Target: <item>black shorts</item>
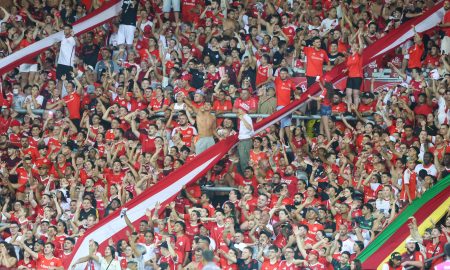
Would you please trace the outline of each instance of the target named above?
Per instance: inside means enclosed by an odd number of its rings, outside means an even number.
[[[73,72],[73,68],[70,66],[69,66],[58,64],[56,68],[56,77],[59,81],[61,79],[62,75],[66,75],[66,79],[69,80],[71,80],[72,79],[71,72]]]
[[[307,82],[307,88],[308,88],[314,84],[315,82],[316,84],[317,78],[316,76],[306,76]]]
[[[360,90],[362,83],[362,78],[358,77],[348,77],[347,79],[346,88],[349,89],[349,88],[352,89]]]

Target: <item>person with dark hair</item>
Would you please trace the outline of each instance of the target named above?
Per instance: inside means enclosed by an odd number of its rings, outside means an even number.
[[[259,268],[259,266],[257,260],[253,259],[253,248],[251,247],[244,247],[242,253],[241,252],[241,257],[237,259],[237,265],[239,270],[258,270]]]
[[[373,226],[374,226],[375,218],[373,215],[373,211],[374,209],[372,204],[368,203],[367,203],[362,206],[362,207],[361,211],[362,215],[354,218],[354,220],[358,226],[362,229],[368,230],[372,230]]]
[[[61,257],[62,261],[69,259],[73,250],[76,240],[72,237],[66,237],[64,240],[63,245]]]
[[[350,270],[362,270],[362,265],[360,260],[358,259],[353,259],[355,260],[351,261],[350,266]]]
[[[431,238],[423,241],[423,246],[424,244],[425,248],[426,253],[425,254],[427,259],[430,259],[441,254],[444,249],[444,246],[445,242],[441,240],[442,234],[441,235],[441,230],[440,228],[436,226],[431,231]],[[436,258],[426,263],[431,267],[426,267],[429,269],[433,268],[436,265],[442,262],[443,258],[441,256],[440,258]],[[445,235],[443,238],[446,239]]]
[[[49,267],[53,267],[53,269],[58,270],[64,270],[64,268],[61,259],[58,258],[54,256],[54,254],[55,246],[51,243],[49,242],[44,244],[44,250],[43,254],[35,252],[32,249],[25,245],[23,241],[20,241],[19,244],[22,249],[27,252],[31,254],[31,255],[36,261],[37,270],[38,269],[49,269]]]
[[[422,42],[422,38],[420,34],[419,33],[418,34],[414,25],[412,25],[412,29],[414,33],[413,42],[414,40],[414,45],[409,48],[407,53],[408,57],[408,66],[407,66],[409,70],[416,68],[421,69],[422,67],[422,56],[425,49],[424,43]]]
[[[72,74],[74,65],[75,55],[75,46],[77,45],[77,41],[74,35],[73,28],[71,24],[65,24],[63,30],[64,28],[64,37],[61,42],[58,60],[56,70],[56,77],[59,81],[58,82],[58,89],[62,88],[61,80],[64,74],[68,79],[72,79]]]
[[[416,166],[416,161],[412,160],[408,160],[407,163],[407,167],[403,174],[402,183],[402,188],[400,196],[400,200],[404,203],[409,203],[410,205],[415,198],[416,198],[417,188],[416,189],[417,183],[417,174],[414,170]]]
[[[332,254],[329,256],[327,256],[327,261],[330,262],[333,267],[333,269],[338,270],[350,270],[351,268],[350,263],[350,259],[351,255],[349,252],[345,251],[343,251],[340,255],[339,261],[331,256]]]
[[[318,76],[321,77],[323,76],[323,71],[324,67],[322,63],[327,62],[326,70],[330,70],[330,64],[327,52],[321,48],[322,43],[320,37],[313,37],[312,40],[312,47],[304,47],[304,53],[308,60],[307,63],[306,70],[307,86],[308,88],[316,82]]]
[[[186,228],[186,224],[182,221],[176,221],[174,226],[173,229],[173,233],[175,233],[176,239],[175,246],[175,250],[179,252],[180,256],[178,259],[179,261],[182,265],[187,265],[189,261],[189,253],[191,250],[191,241],[189,237],[185,234]],[[169,234],[171,230],[169,228]]]
[[[168,270],[169,269],[176,269],[175,265],[179,262],[179,254],[174,250],[171,237],[165,237],[166,241],[162,242],[159,246],[161,254],[161,255],[157,263],[158,265],[162,263],[167,263],[169,266]]]
[[[17,260],[14,248],[15,247],[10,244],[5,242],[1,242],[0,245],[0,269],[3,269],[3,267],[10,269],[16,266],[17,266]]]
[[[276,270],[280,263],[280,259],[279,261],[278,256],[279,248],[275,245],[270,245],[268,249],[268,256],[266,257],[263,256],[264,249],[260,248],[257,256],[260,262],[262,262],[261,269],[267,270],[272,269]]]
[[[275,85],[276,99],[277,110],[280,110],[287,106],[291,103],[292,94],[296,88],[295,84],[288,76],[288,69],[284,67],[280,69],[279,74],[274,80]],[[286,133],[289,143],[292,139],[292,132],[290,126],[292,125],[290,115],[281,119],[280,138],[281,142],[285,143],[284,134]]]
[[[28,252],[21,250],[19,255],[19,259],[20,259],[17,263],[17,269],[22,270],[35,269],[36,267],[36,262],[31,256]],[[0,264],[2,264],[1,262]]]
[[[259,88],[268,83],[272,80],[273,72],[272,67],[270,64],[270,56],[267,54],[263,54],[259,62],[261,62],[260,63],[257,68],[256,79],[256,87]]]
[[[220,270],[221,268],[217,266],[214,262],[214,258],[215,256],[213,251],[209,250],[204,250],[202,254],[204,262],[204,266],[203,266],[202,270]]]
[[[331,139],[331,134],[329,124],[329,117],[330,117],[332,113],[331,106],[331,98],[330,98],[333,94],[333,92],[328,90],[323,84],[320,80],[318,82],[322,90],[321,94],[318,96],[312,96],[308,93],[308,97],[313,100],[320,102],[320,113],[321,117],[320,126],[320,131],[322,134],[324,133],[328,141],[332,140]]]
[[[402,257],[400,253],[399,252],[395,252],[391,254],[389,261],[383,264],[382,269],[383,270],[399,270],[404,269],[402,265]]]

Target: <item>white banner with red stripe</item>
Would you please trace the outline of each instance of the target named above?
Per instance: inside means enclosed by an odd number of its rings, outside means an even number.
[[[63,31],[60,31],[30,45],[4,58],[0,59],[0,75],[2,75],[17,67],[28,60],[33,58],[39,54],[52,46],[56,43],[60,42],[64,36]],[[98,26],[103,24],[118,15],[121,9],[122,1],[120,0],[113,0],[105,3],[102,7],[87,15],[73,24],[73,29],[76,36],[92,30]]]

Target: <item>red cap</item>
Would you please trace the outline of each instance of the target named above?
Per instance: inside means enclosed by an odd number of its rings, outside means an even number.
[[[21,123],[17,120],[13,120],[12,122],[11,120],[10,127],[21,126]]]

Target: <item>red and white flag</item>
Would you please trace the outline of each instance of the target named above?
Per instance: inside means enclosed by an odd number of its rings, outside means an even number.
[[[8,72],[38,55],[55,44],[61,41],[64,36],[63,31],[60,31],[30,45],[4,58],[0,59],[0,76]],[[87,15],[73,24],[73,30],[76,35],[82,34],[92,30],[98,26],[107,22],[119,14],[122,4],[122,0],[114,0],[107,2],[106,0],[102,7]]]

